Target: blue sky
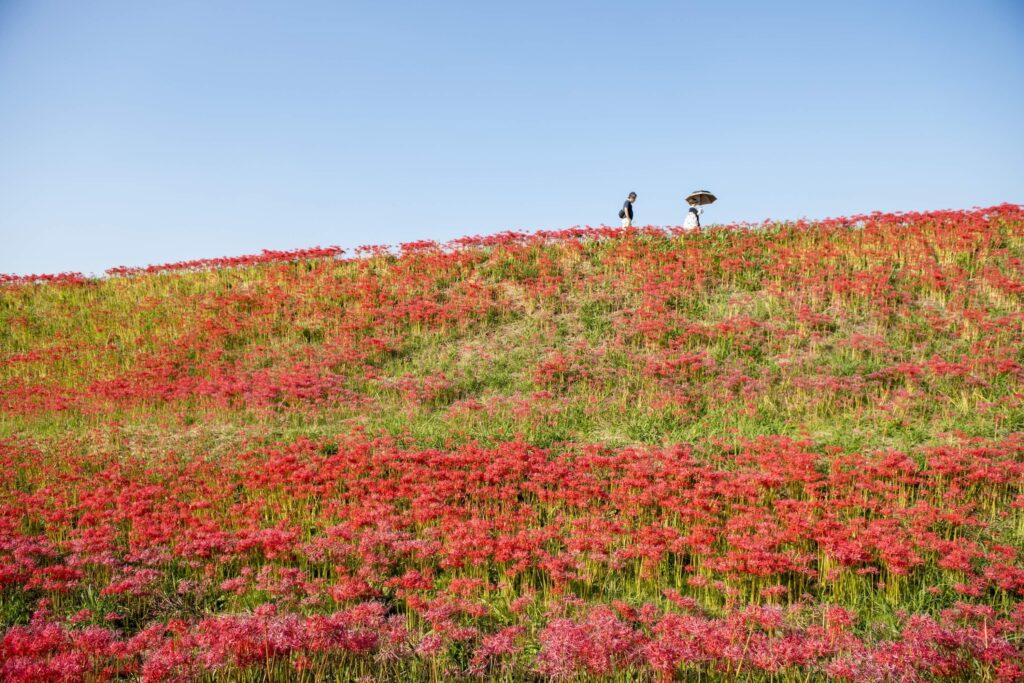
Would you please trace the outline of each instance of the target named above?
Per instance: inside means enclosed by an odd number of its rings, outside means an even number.
[[[721,198],[705,213],[705,223],[845,215],[873,211],[967,208],[1024,199],[1024,4],[1014,0],[963,2],[495,2],[293,2],[0,0],[0,272],[101,272],[107,268],[337,243],[342,247],[613,222],[627,191],[638,191],[637,224],[681,224],[686,192],[706,186]]]

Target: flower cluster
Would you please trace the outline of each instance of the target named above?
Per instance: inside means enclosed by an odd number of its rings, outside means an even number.
[[[649,228],[585,228],[357,248],[352,259],[328,248],[111,271],[106,279],[5,277],[0,295],[0,680],[528,680],[1011,681],[1024,679],[1024,355],[1024,208],[1007,205],[971,211],[871,215],[815,222],[719,227],[697,233]]]

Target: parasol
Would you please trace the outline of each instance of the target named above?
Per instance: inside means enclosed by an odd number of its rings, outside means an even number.
[[[717,197],[707,190],[696,190],[688,195],[685,200],[688,202],[692,201],[697,205],[701,206],[710,204],[716,201]]]

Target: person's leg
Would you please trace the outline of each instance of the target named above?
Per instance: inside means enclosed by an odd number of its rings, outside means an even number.
[[[622,219],[622,227],[624,228],[631,227],[631,219],[628,217],[626,217]]]

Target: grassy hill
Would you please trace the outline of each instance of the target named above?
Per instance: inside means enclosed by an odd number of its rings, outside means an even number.
[[[328,248],[110,271],[107,276],[0,277],[0,679],[96,678],[291,680],[601,679],[654,681],[659,675],[722,680],[1014,680],[1024,672],[1024,487],[1024,207],[1005,205],[983,209],[683,230],[590,228],[341,250]]]

